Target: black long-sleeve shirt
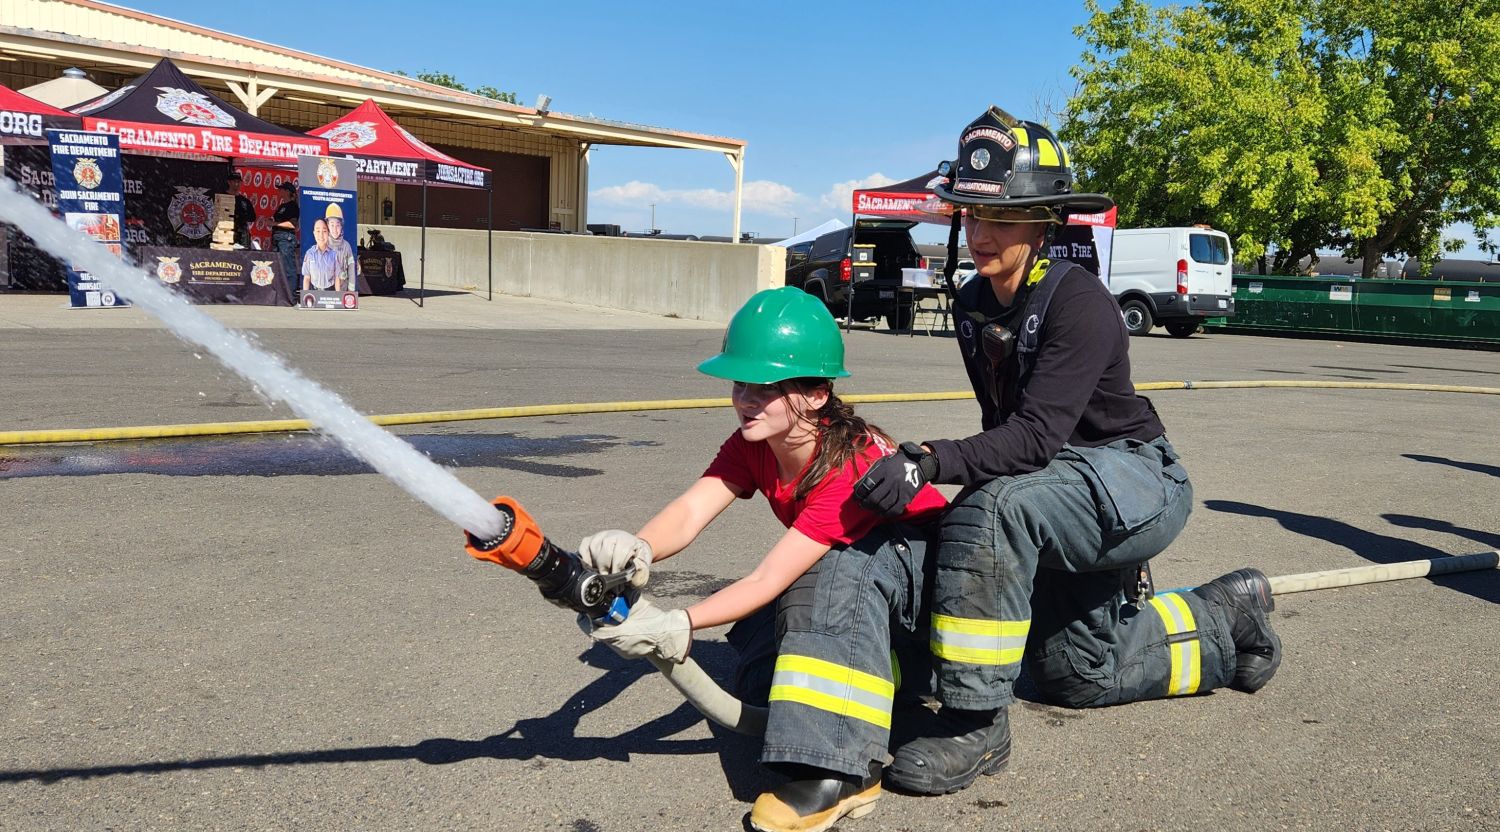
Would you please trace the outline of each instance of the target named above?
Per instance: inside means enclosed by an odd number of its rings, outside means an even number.
[[[1053,278],[1059,281],[1041,325],[1035,362],[1029,373],[1017,379],[1015,355],[995,369],[979,346],[978,327],[960,317],[960,350],[981,407],[983,432],[965,439],[926,441],[938,458],[938,481],[966,485],[1042,469],[1056,456],[1064,444],[1095,448],[1127,437],[1148,441],[1164,434],[1164,428],[1147,399],[1136,394],[1130,376],[1127,333],[1116,301],[1098,277],[1079,266]],[[983,277],[977,277],[980,311],[991,316],[1005,312]],[[990,393],[992,373],[1016,386],[1013,393],[996,398]]]

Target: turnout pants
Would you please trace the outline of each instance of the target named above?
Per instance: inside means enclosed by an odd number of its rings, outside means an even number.
[[[1163,436],[1150,443],[1126,439],[1101,448],[1066,447],[1045,469],[1025,475],[1002,477],[962,493],[942,522],[932,589],[931,648],[936,664],[938,698],[947,706],[968,709],[992,709],[1014,702],[1013,685],[1024,663],[1043,697],[1067,707],[1091,707],[1212,690],[1232,680],[1237,652],[1229,633],[1229,613],[1190,593],[1166,593],[1134,606],[1125,596],[1143,562],[1164,550],[1182,529],[1192,506],[1192,486],[1172,447]]]
[[[727,638],[742,654],[734,686],[742,701],[768,705],[769,714],[761,760],[767,764],[804,764],[857,776],[866,776],[871,761],[887,762],[893,703],[930,691],[931,657],[916,633],[923,622],[923,568],[929,548],[927,530],[891,523],[847,547],[830,550],[774,603],[733,626]]]
[[[281,258],[285,277],[291,289],[291,298],[295,306],[301,289],[302,280],[298,260],[299,244],[297,235],[294,231],[279,228],[272,231],[272,246]]]

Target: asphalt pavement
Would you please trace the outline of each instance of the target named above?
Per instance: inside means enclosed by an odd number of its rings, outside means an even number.
[[[742,830],[749,803],[766,784],[752,741],[711,730],[644,662],[626,662],[593,645],[521,577],[464,555],[459,530],[329,443],[307,434],[0,448],[0,830]],[[1287,646],[1283,667],[1268,688],[1075,712],[1027,700],[1012,708],[1015,750],[1010,770],[947,798],[885,795],[872,816],[839,824],[841,830],[1500,829],[1494,758],[1500,571],[1285,595],[1272,619]],[[1166,391],[1151,395],[1193,478],[1197,506],[1185,532],[1155,563],[1160,587],[1191,585],[1246,564],[1284,574],[1500,549],[1498,397],[1409,391],[1274,389]],[[421,308],[402,298],[369,298],[357,313],[199,306],[255,338],[368,413],[727,395],[726,385],[693,370],[720,345],[721,326],[520,298],[437,295]],[[513,495],[564,545],[600,528],[636,528],[698,475],[734,425],[727,410],[695,409],[423,425],[398,430],[484,496]],[[136,310],[60,310],[58,296],[0,295],[0,430],[254,420],[292,415]],[[1495,352],[1238,335],[1133,339],[1135,381],[1289,379],[1500,386]],[[652,573],[661,604],[684,606],[749,570],[779,534],[766,507],[754,499],[735,505],[689,550]],[[966,389],[951,337],[849,332],[847,392],[886,393]],[[977,405],[960,402],[862,405],[861,412],[899,438],[961,437],[977,429]],[[723,679],[735,656],[716,630],[696,643],[694,657]]]

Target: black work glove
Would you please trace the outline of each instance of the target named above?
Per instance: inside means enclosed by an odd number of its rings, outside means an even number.
[[[938,459],[915,442],[903,442],[896,453],[876,461],[855,484],[853,494],[864,508],[888,517],[900,517],[922,487],[935,478],[938,472]]]

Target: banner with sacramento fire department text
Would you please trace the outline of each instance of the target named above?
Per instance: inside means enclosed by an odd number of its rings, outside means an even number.
[[[122,228],[124,219],[123,198],[124,187],[118,137],[110,134],[78,131],[48,130],[48,134],[58,211],[68,226],[93,238],[118,257],[123,254]],[[80,272],[70,266],[68,270],[68,284],[71,306],[78,308],[100,308],[128,305],[125,300],[103,286],[86,272]]]
[[[1049,246],[1047,257],[1054,259],[1063,259],[1075,262],[1097,275],[1106,286],[1110,285],[1111,275],[1112,243],[1117,220],[1117,209],[1112,207],[1107,212],[1091,213],[1069,213],[1063,226],[1057,229]]]
[[[301,249],[298,284],[301,290],[299,305],[304,308],[329,309],[356,309],[358,305],[358,269],[352,240],[358,240],[356,217],[357,195],[357,164],[353,159],[312,156],[302,156],[299,160],[299,194]]]

